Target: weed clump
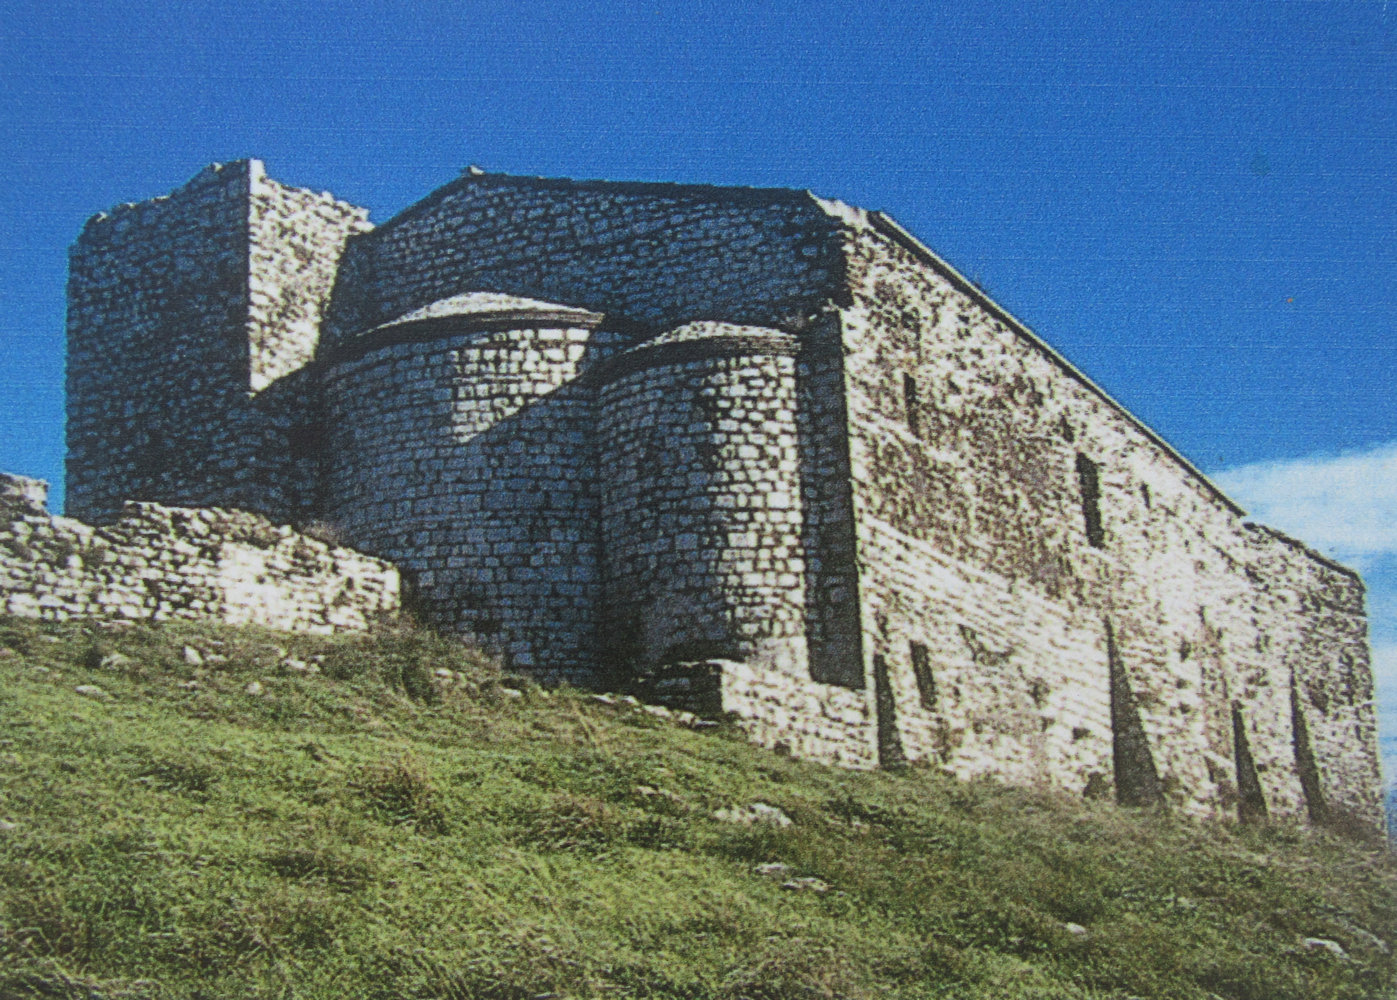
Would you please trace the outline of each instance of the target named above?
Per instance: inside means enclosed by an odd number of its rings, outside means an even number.
[[[376,814],[388,822],[401,825],[411,825],[424,832],[445,833],[448,827],[447,816],[441,801],[441,794],[430,772],[420,761],[409,755],[402,756],[369,765],[351,785]]]

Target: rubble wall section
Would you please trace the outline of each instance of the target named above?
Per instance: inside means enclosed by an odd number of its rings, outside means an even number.
[[[399,575],[394,566],[349,549],[327,545],[256,515],[234,510],[169,508],[147,503],[128,503],[119,517],[100,527],[46,513],[47,485],[35,480],[0,474],[0,612],[55,621],[79,616],[135,620],[208,619],[317,633],[362,629],[399,608]]]

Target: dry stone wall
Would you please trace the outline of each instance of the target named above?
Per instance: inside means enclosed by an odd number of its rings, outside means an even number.
[[[1322,694],[1296,710],[1307,726],[1310,751],[1331,784],[1323,794],[1368,819],[1376,814],[1377,762],[1370,730],[1372,684],[1362,637],[1362,588],[1357,578],[1280,537],[1246,526],[1240,511],[1190,466],[927,251],[881,220],[853,215],[846,233],[853,304],[843,314],[864,636],[870,673],[887,675],[890,752],[940,764],[961,775],[991,774],[1139,803],[1164,799],[1189,812],[1233,811],[1295,816],[1309,809],[1296,740],[1291,677],[1315,677]]]
[[[319,633],[361,629],[399,609],[399,574],[391,564],[304,536],[259,516],[234,510],[169,508],[147,503],[127,503],[119,517],[100,527],[46,513],[46,483],[0,473],[0,609],[9,614],[55,620],[82,616],[134,620],[209,619]]]

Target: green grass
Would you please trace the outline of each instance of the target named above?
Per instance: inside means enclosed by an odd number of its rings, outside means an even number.
[[[257,630],[185,625],[118,631],[0,619],[0,666],[0,819],[14,825],[0,831],[0,997],[127,998],[658,998],[1215,998],[1309,1000],[1390,996],[1397,967],[1397,864],[1383,846],[1280,825],[1258,828],[1205,824],[979,783],[962,785],[923,770],[863,775],[797,762],[751,747],[727,728],[697,733],[629,707],[605,707],[579,692],[507,688],[490,666],[456,645],[409,629],[332,641]],[[712,814],[759,801],[782,808],[792,825],[733,825]],[[1303,947],[1306,936],[1337,941],[1345,957]],[[822,880],[828,892],[782,888],[800,876]],[[97,685],[110,697],[75,692],[79,685]],[[290,658],[320,673],[282,666]]]

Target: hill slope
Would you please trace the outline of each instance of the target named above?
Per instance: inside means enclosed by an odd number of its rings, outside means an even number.
[[[1384,996],[1397,972],[1397,864],[1383,848],[1290,828],[1205,825],[981,784],[962,785],[927,772],[856,774],[788,760],[749,746],[725,729],[697,732],[624,703],[606,705],[583,693],[506,687],[487,665],[446,641],[409,631],[327,640],[247,629],[187,626],[112,628],[0,620],[0,780],[0,997],[301,998],[665,997],[770,1000],[813,997],[1234,998],[1314,1000]]]

